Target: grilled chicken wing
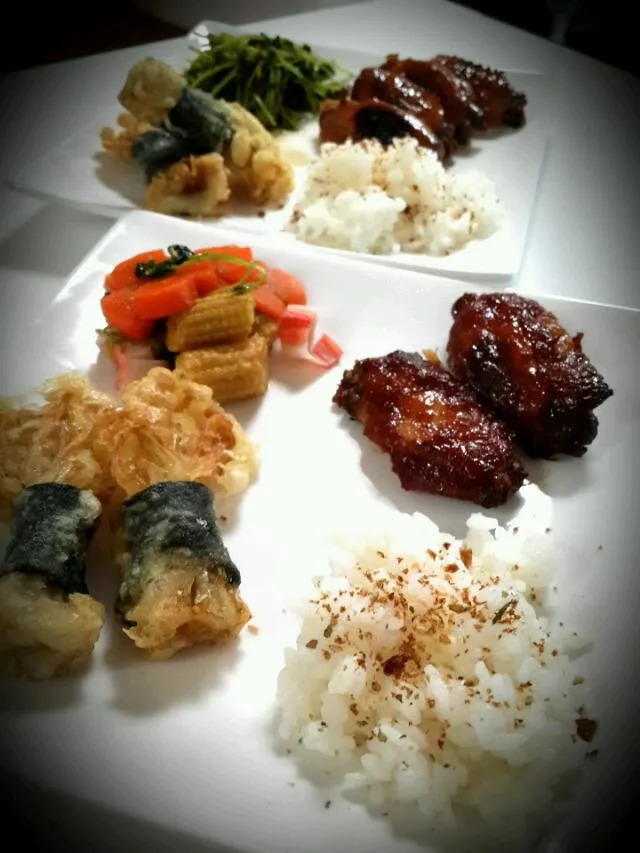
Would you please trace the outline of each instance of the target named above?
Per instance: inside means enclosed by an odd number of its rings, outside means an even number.
[[[404,489],[425,492],[473,502],[487,508],[503,504],[522,484],[526,474],[515,453],[514,438],[509,428],[475,400],[473,393],[466,385],[453,378],[436,359],[429,360],[416,353],[396,351],[385,356],[358,361],[351,370],[346,370],[332,401],[363,424],[365,436],[390,456],[393,470],[398,476]]]
[[[505,126],[515,128],[523,127],[525,120],[524,109],[527,103],[526,94],[517,91],[511,86],[503,72],[483,66],[455,56],[437,55],[434,60],[444,66],[471,86],[475,102],[484,112],[483,129],[488,130]]]
[[[449,369],[459,380],[467,382],[485,404],[489,406],[515,431],[520,444],[531,457],[552,458],[559,454],[582,456],[598,434],[598,420],[592,412],[614,393],[581,349],[582,332],[572,337],[562,327],[555,316],[536,302],[512,293],[476,294],[467,293],[458,299],[451,308],[454,320],[449,337],[447,351]]]
[[[354,83],[351,96],[354,101],[380,100],[393,105],[403,110],[414,114],[436,134],[443,141],[446,157],[450,156],[456,148],[453,126],[445,122],[444,109],[440,100],[436,94],[428,91],[417,85],[401,74],[396,74],[381,67],[370,67],[362,70]]]
[[[397,55],[389,55],[381,68],[404,76],[417,85],[436,94],[443,105],[445,121],[454,126],[457,140],[462,144],[468,141],[473,129],[481,129],[483,125],[483,111],[475,101],[473,89],[469,82],[459,77],[444,65],[434,60],[422,61],[409,58],[400,61]]]
[[[348,140],[359,141],[366,139],[375,139],[384,145],[388,145],[396,138],[411,136],[415,138],[419,145],[436,152],[439,158],[445,159],[445,146],[442,140],[418,115],[403,110],[389,103],[374,99],[359,101],[343,98],[339,100],[326,100],[322,102],[319,116],[320,142],[341,144]]]

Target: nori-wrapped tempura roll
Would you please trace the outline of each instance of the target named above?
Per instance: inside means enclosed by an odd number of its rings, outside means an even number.
[[[171,131],[161,128],[154,128],[139,135],[132,141],[131,154],[133,160],[143,171],[149,182],[157,172],[177,162],[190,153],[189,145],[184,134],[179,131]]]
[[[172,126],[181,130],[187,137],[193,154],[221,153],[230,143],[234,134],[234,129],[228,109],[224,103],[214,98],[209,94],[197,89],[184,88],[176,103],[167,115]]]
[[[3,561],[0,565],[0,668],[7,674],[33,678],[48,678],[74,670],[90,657],[105,620],[105,608],[89,595],[85,580],[85,561],[87,549],[101,514],[101,504],[92,492],[57,483],[44,483],[26,487],[13,499],[11,538]]]
[[[134,495],[123,504],[119,532],[119,560],[122,572],[122,581],[115,610],[122,619],[125,633],[154,659],[168,658],[183,648],[198,644],[220,644],[235,638],[252,616],[239,594],[240,575],[223,542],[217,527],[211,494],[207,487],[197,481],[159,482]]]

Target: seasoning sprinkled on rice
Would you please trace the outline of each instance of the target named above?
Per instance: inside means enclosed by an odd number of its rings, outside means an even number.
[[[446,170],[433,152],[418,146],[414,139],[406,137],[386,147],[374,140],[323,145],[320,156],[309,168],[305,186],[287,227],[302,241],[327,247],[364,253],[391,254],[400,251],[442,256],[461,249],[471,241],[489,237],[502,226],[504,211],[491,181],[477,170],[457,171]]]
[[[496,521],[478,513],[470,517],[464,542],[442,532],[424,516],[399,516],[386,528],[346,544],[327,575],[314,580],[314,598],[305,605],[296,649],[288,648],[278,684],[279,734],[287,745],[334,761],[343,774],[343,789],[358,790],[381,810],[395,803],[416,805],[434,827],[454,827],[461,810],[473,812],[501,832],[523,832],[521,820],[545,814],[555,802],[557,786],[566,772],[582,766],[597,726],[585,716],[585,685],[569,655],[578,647],[571,632],[553,627],[537,608],[552,578],[539,543],[525,530],[501,529]]]

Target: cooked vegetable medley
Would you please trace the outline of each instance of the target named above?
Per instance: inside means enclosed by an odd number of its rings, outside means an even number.
[[[327,369],[338,363],[343,350],[325,334],[314,343],[317,311],[307,305],[307,294],[301,281],[291,273],[256,259],[250,247],[230,245],[203,248],[195,251],[186,246],[173,244],[167,250],[155,249],[135,255],[119,263],[105,277],[101,308],[108,325],[101,333],[116,368],[118,388],[155,366],[168,366],[178,370],[192,381],[208,386],[219,403],[259,396],[266,392],[269,378],[268,361],[271,347],[277,340],[283,353]]]

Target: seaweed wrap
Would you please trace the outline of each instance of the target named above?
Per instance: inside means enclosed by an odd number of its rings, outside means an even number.
[[[169,122],[173,127],[178,128],[187,136],[193,154],[221,153],[230,143],[234,134],[234,129],[229,111],[225,105],[208,94],[196,89],[184,88],[175,105],[168,113]]]
[[[143,171],[149,182],[156,173],[178,161],[190,153],[189,145],[184,134],[177,130],[171,131],[160,128],[155,128],[139,134],[133,141],[131,148],[132,159]]]
[[[235,638],[252,616],[239,594],[241,577],[222,540],[217,526],[211,492],[202,484],[190,481],[159,482],[135,494],[122,505],[119,532],[118,557],[123,577],[115,610],[122,620],[124,632],[153,659],[168,658],[183,648],[199,644],[220,644]]]
[[[24,488],[13,500],[11,537],[0,570],[0,667],[5,674],[34,678],[48,678],[74,670],[90,657],[105,620],[105,608],[89,595],[85,579],[86,553],[101,516],[101,504],[92,492],[59,483],[41,483]]]

